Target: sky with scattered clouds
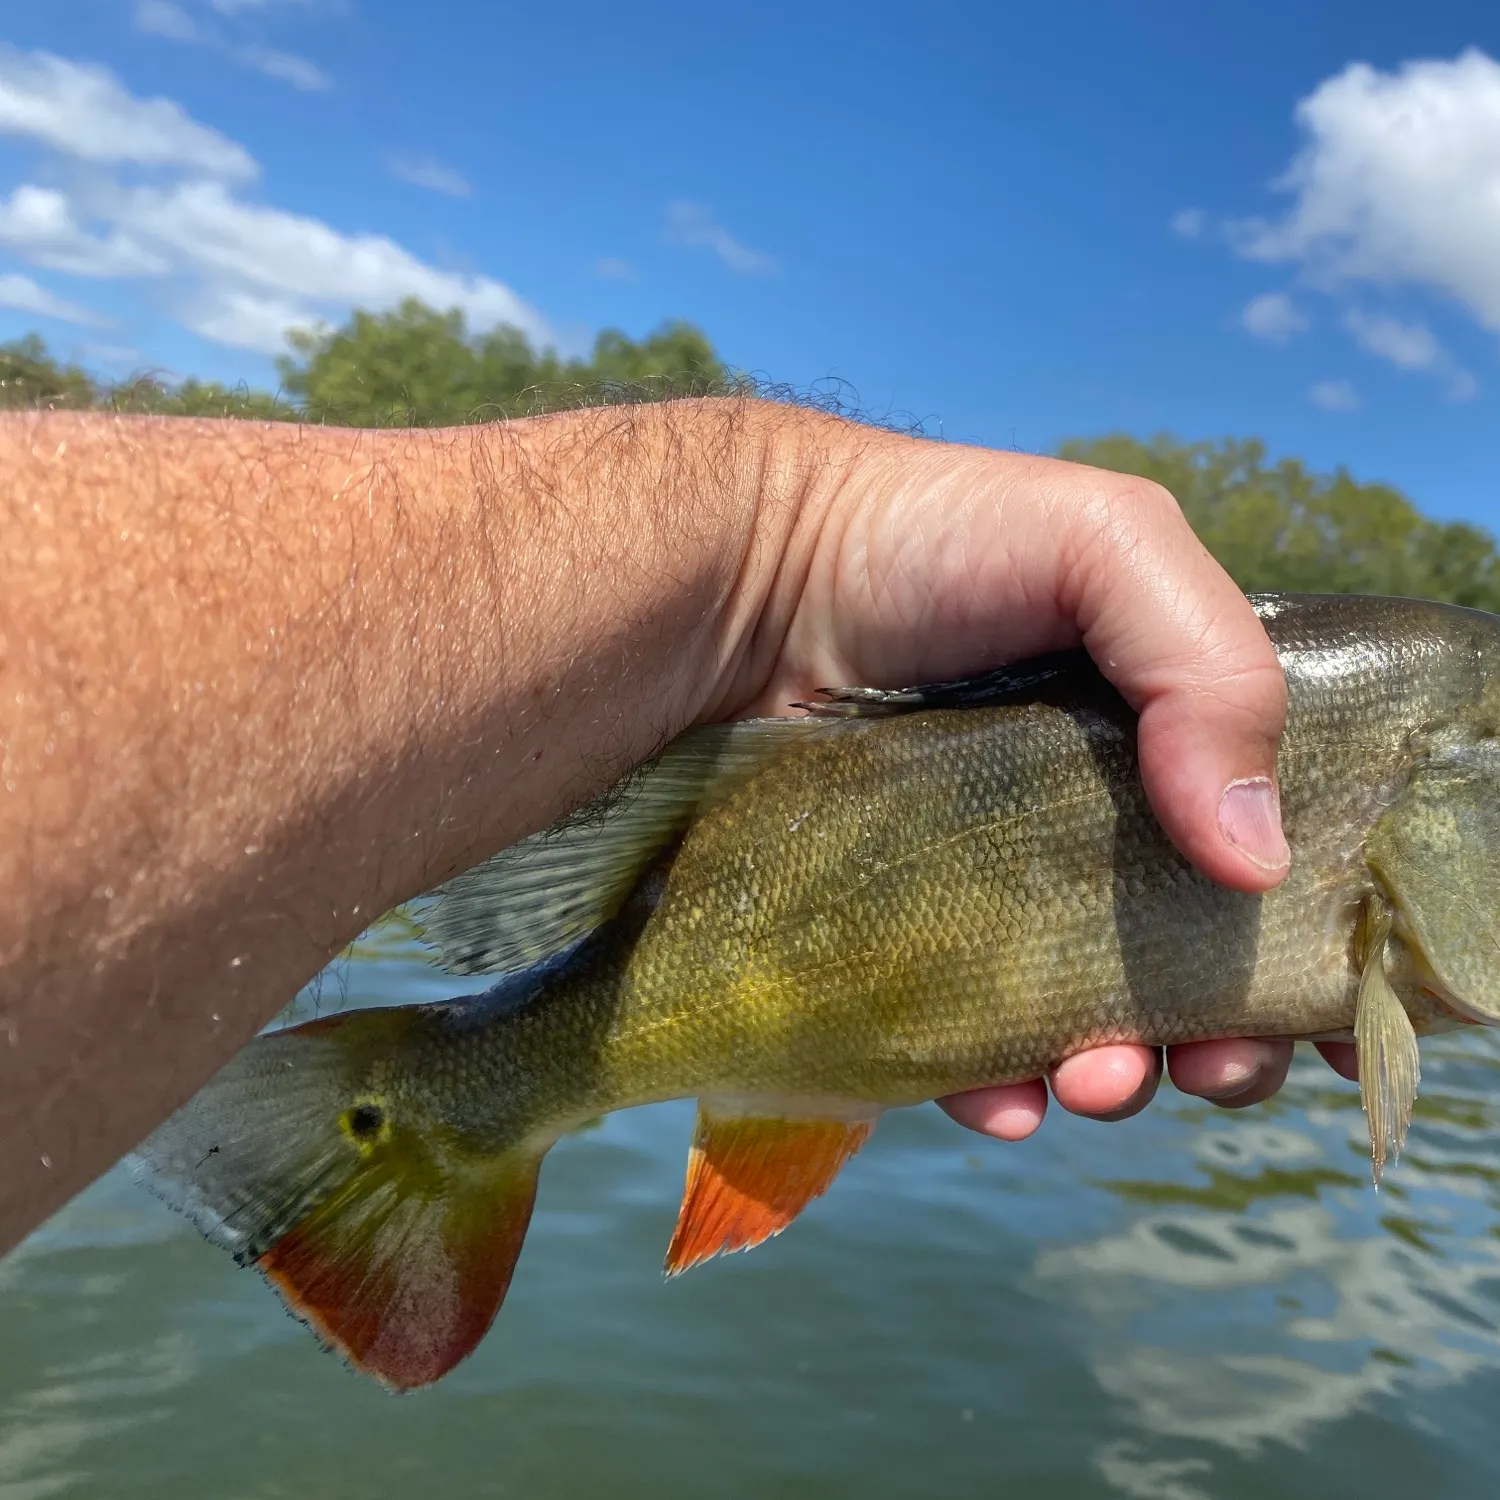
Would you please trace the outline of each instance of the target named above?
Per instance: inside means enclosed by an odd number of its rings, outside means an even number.
[[[947,437],[1045,452],[1062,437],[1112,431],[1261,435],[1273,450],[1397,483],[1432,512],[1500,527],[1500,11],[1482,3],[1189,6],[1185,0],[1066,0],[1044,7],[934,5],[914,25],[910,8],[872,3],[857,12],[676,4],[524,6],[472,0],[47,0],[0,19],[0,339],[32,330],[107,375],[149,369],[270,385],[286,331],[414,297],[578,351],[604,326],[640,335],[669,316],[697,321],[734,365],[800,388],[833,381],[872,414],[910,413]]]

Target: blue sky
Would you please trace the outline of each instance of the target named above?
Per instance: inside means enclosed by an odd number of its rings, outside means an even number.
[[[668,316],[697,321],[733,364],[796,386],[838,377],[871,412],[909,411],[946,436],[1044,452],[1063,437],[1112,430],[1263,436],[1274,450],[1398,484],[1432,513],[1500,523],[1500,6],[1475,3],[1192,6],[1186,0],[969,6],[516,5],[469,0],[44,0],[0,16],[0,337],[32,330],[108,374],[151,367],[266,385],[282,327],[416,294],[465,306],[478,324],[506,318],[573,349],[607,325],[640,335]]]

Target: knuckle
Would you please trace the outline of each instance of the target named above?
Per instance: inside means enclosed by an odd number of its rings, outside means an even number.
[[[1175,528],[1187,529],[1186,521],[1175,499],[1165,488],[1153,481],[1139,476],[1095,471],[1089,483],[1079,486],[1075,492],[1078,522],[1101,543],[1117,543],[1131,537],[1139,539]]]
[[[1173,554],[1193,535],[1170,493],[1152,481],[1135,476],[1088,469],[1081,477],[1075,476],[1058,497],[1051,516],[1063,596],[1074,603],[1114,592],[1126,577]]]
[[[1190,705],[1186,719],[1212,723],[1214,734],[1259,746],[1268,751],[1274,748],[1284,728],[1287,701],[1285,683],[1278,666],[1265,669],[1250,667],[1233,669],[1199,682],[1188,690]]]

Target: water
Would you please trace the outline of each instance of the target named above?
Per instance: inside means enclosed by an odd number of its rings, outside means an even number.
[[[659,1271],[681,1181],[692,1107],[680,1104],[619,1115],[558,1145],[545,1166],[537,1212],[508,1303],[481,1350],[436,1389],[397,1400],[351,1375],[284,1314],[271,1292],[115,1171],[0,1263],[0,1500],[64,1496],[191,1500],[364,1500],[417,1495],[565,1500],[1039,1495],[1183,1500],[1500,1494],[1500,1460],[1490,1418],[1500,1401],[1500,1046],[1487,1035],[1424,1043],[1424,1091],[1407,1157],[1379,1196],[1369,1189],[1357,1096],[1309,1056],[1277,1102],[1233,1116],[1165,1092],[1144,1118],[1108,1127],[1055,1115],[1034,1142],[1008,1148],[964,1134],[932,1108],[892,1113],[832,1190],[778,1241],[664,1284]],[[386,926],[338,972],[351,1004],[451,993],[398,928]]]

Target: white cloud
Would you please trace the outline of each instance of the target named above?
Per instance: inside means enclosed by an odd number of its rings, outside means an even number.
[[[602,257],[594,265],[595,274],[603,278],[630,281],[637,279],[634,267],[625,260],[614,257]]]
[[[1476,379],[1468,370],[1458,369],[1453,374],[1450,380],[1448,392],[1449,399],[1457,403],[1465,402],[1472,399],[1477,395],[1479,387]]]
[[[246,46],[234,49],[234,56],[248,66],[270,77],[289,84],[300,91],[309,92],[323,91],[331,87],[333,81],[316,65],[300,56],[260,46]]]
[[[412,296],[441,309],[457,308],[481,331],[503,322],[519,327],[540,344],[552,341],[543,319],[508,287],[488,276],[456,273],[426,264],[385,235],[342,232],[321,220],[238,198],[225,182],[199,174],[167,184],[111,181],[96,171],[65,190],[24,183],[0,201],[0,244],[33,265],[93,278],[153,278],[156,302],[185,326],[220,342],[266,352],[280,352],[287,328],[342,319],[354,306],[383,311]],[[244,159],[243,177],[257,170],[242,148],[189,119],[176,105],[155,101],[170,112],[185,140],[200,132],[238,156],[217,153],[215,161]],[[92,84],[109,99],[121,119],[132,119],[140,104],[103,70],[89,70]],[[75,71],[72,65],[48,58],[48,64]],[[119,160],[141,160],[141,151]]]
[[[393,176],[412,185],[452,197],[469,197],[473,192],[472,186],[462,175],[428,155],[396,154],[387,159],[387,167]]]
[[[312,325],[317,321],[303,304],[294,300],[230,286],[209,287],[182,309],[181,320],[186,327],[203,337],[218,343],[269,354],[285,353],[286,349],[285,334],[289,328]]]
[[[1477,393],[1477,383],[1471,374],[1459,367],[1427,327],[1419,323],[1408,323],[1387,314],[1370,314],[1353,307],[1345,313],[1344,325],[1362,349],[1407,371],[1431,373],[1447,382],[1451,399],[1461,401],[1470,399]]]
[[[1255,337],[1278,344],[1285,344],[1295,335],[1306,330],[1310,326],[1308,317],[1301,312],[1286,293],[1274,292],[1260,295],[1251,300],[1242,311],[1240,320],[1243,327]]]
[[[263,11],[283,6],[309,8],[316,4],[318,0],[211,0],[212,8],[218,13],[227,17],[254,11]]]
[[[314,63],[301,56],[254,43],[234,45],[220,27],[202,25],[171,0],[137,0],[134,16],[134,27],[144,34],[182,43],[201,45],[230,56],[239,63],[305,92],[323,91],[333,86],[330,77]],[[214,6],[228,17],[234,15],[237,8]]]
[[[280,351],[287,327],[312,324],[356,306],[381,310],[414,296],[438,308],[459,307],[477,328],[508,322],[545,341],[547,330],[536,312],[504,285],[488,277],[459,275],[429,266],[383,235],[347,235],[316,219],[238,200],[221,183],[197,180],[168,188],[142,187],[116,190],[100,198],[93,215],[108,221],[105,234],[85,230],[73,202],[56,190],[24,185],[0,206],[0,243],[36,264],[73,274],[100,277],[147,276],[172,279],[185,325],[217,341],[267,352]]]
[[[1425,325],[1405,323],[1389,315],[1364,313],[1352,307],[1345,315],[1344,324],[1363,349],[1388,360],[1405,370],[1431,370],[1442,364],[1447,358],[1441,346]]]
[[[115,229],[103,237],[88,233],[79,223],[70,200],[60,191],[22,184],[7,200],[0,200],[0,244],[34,264],[73,275],[93,277],[150,276],[165,274],[170,263]]]
[[[730,269],[742,274],[763,275],[775,272],[778,264],[773,257],[744,246],[716,221],[705,206],[684,201],[676,201],[669,205],[667,213],[668,239],[683,246],[712,249]]]
[[[134,27],[144,34],[181,42],[192,42],[198,40],[200,35],[197,24],[189,14],[168,0],[138,0],[133,17]]]
[[[540,333],[538,316],[508,288],[484,276],[465,276],[429,267],[384,235],[345,235],[320,220],[234,199],[221,183],[192,181],[167,190],[142,186],[122,195],[115,217],[123,231],[174,263],[204,276],[287,297],[379,309],[415,296],[439,308],[460,307],[474,323],[488,327],[503,321]]]
[[[1186,208],[1173,215],[1169,222],[1169,226],[1172,232],[1185,239],[1196,239],[1202,236],[1207,226],[1208,216],[1204,210],[1196,208]]]
[[[56,296],[28,277],[17,274],[0,274],[0,306],[41,316],[86,326],[106,326],[110,320],[80,305]]]
[[[176,103],[165,99],[140,100],[126,91],[106,69],[65,60],[43,52],[23,53],[0,46],[0,133],[29,137],[59,152],[97,164],[130,163],[188,168],[227,178],[254,177],[257,164],[242,147],[210,128],[193,121]]]
[[[1260,261],[1301,263],[1313,281],[1331,289],[1352,282],[1422,285],[1459,301],[1487,328],[1500,332],[1500,63],[1472,48],[1455,60],[1410,61],[1391,74],[1357,62],[1323,83],[1297,106],[1296,119],[1309,139],[1277,186],[1295,196],[1290,210],[1277,222],[1254,220],[1232,227],[1240,253]]]
[[[1318,407],[1328,412],[1349,412],[1359,409],[1362,403],[1351,383],[1345,379],[1321,381],[1313,385],[1308,392],[1309,399]]]

